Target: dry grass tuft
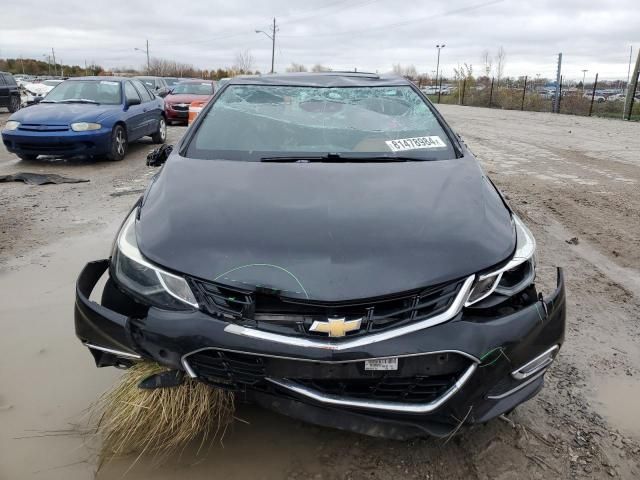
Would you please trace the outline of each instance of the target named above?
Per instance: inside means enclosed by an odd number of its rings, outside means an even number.
[[[102,444],[100,464],[109,458],[139,452],[138,458],[147,452],[159,458],[180,450],[193,440],[201,438],[200,449],[206,442],[222,436],[233,419],[234,411],[233,393],[213,388],[187,377],[184,383],[178,387],[144,390],[137,387],[140,382],[151,375],[165,371],[167,368],[151,362],[140,362],[126,371],[118,384],[101,396],[91,410],[91,417],[97,420],[96,433],[101,436]]]

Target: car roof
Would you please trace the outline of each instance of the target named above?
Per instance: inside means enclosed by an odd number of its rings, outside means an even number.
[[[117,82],[126,80],[129,79],[125,77],[109,76],[84,76],[80,77],[71,77],[64,81],[92,80],[115,81]]]
[[[184,83],[211,83],[215,82],[213,80],[199,79],[183,79],[185,80],[181,80],[177,83],[181,84]]]
[[[270,85],[324,87],[393,86],[410,85],[413,83],[399,75],[358,72],[321,72],[317,73],[302,72],[298,73],[276,74],[248,76],[239,76],[229,79],[228,83],[231,85]]]

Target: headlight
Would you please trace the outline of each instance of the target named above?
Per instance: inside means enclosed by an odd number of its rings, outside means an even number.
[[[77,123],[72,123],[71,126],[72,130],[78,132],[86,131],[99,130],[102,126],[98,123],[79,122]]]
[[[135,221],[137,209],[134,210],[126,221],[118,235],[112,258],[112,273],[119,284],[146,303],[163,308],[184,309],[186,304],[192,307],[198,308],[197,302],[189,286],[184,278],[162,270],[144,258],[138,248],[135,233]]]
[[[536,242],[531,232],[521,220],[514,213],[513,218],[517,237],[516,250],[510,261],[503,267],[497,271],[479,276],[464,306],[469,306],[482,300],[495,293],[507,296],[512,296],[528,287],[535,280],[535,258]]]
[[[4,128],[5,130],[10,131],[16,130],[20,125],[20,123],[16,121],[7,121]]]

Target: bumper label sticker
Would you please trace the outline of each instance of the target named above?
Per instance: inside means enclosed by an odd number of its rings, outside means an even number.
[[[446,145],[439,136],[424,136],[420,137],[416,137],[392,140],[384,141],[390,149],[395,152],[418,149],[441,148],[446,148]]]
[[[365,360],[365,370],[383,370],[387,371],[392,370],[398,370],[398,358],[396,357],[391,358],[375,359]]]

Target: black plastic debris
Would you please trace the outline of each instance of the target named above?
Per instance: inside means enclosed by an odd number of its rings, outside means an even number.
[[[184,372],[176,370],[170,370],[160,373],[154,374],[146,378],[139,383],[138,387],[142,389],[146,389],[167,388],[176,387],[182,384],[184,380]]]
[[[160,166],[164,164],[171,153],[173,149],[173,145],[163,145],[150,152],[147,156],[147,165],[155,167],[156,166]]]
[[[76,183],[89,182],[89,179],[81,179],[66,177],[56,174],[42,174],[22,172],[16,174],[6,175],[0,175],[0,182],[22,181],[23,182],[30,185],[59,184],[64,183]]]

